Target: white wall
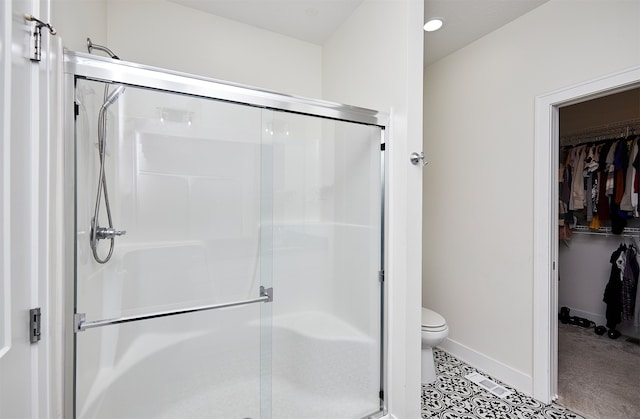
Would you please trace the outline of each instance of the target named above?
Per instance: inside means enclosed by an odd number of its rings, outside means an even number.
[[[421,168],[410,165],[408,158],[410,151],[421,150],[422,102],[422,33],[423,2],[415,0],[390,1],[386,0],[366,0],[324,45],[323,60],[323,95],[325,99],[391,112],[391,128],[387,138],[390,174],[388,180],[389,224],[386,274],[390,312],[388,390],[387,397],[391,413],[398,418],[415,418],[420,416],[420,346],[421,196]]]
[[[225,80],[284,93],[308,97],[321,97],[321,64],[322,48],[316,45],[208,14],[163,0],[145,1],[115,0],[52,0],[52,13],[56,28],[64,43],[69,49],[86,52],[86,38],[91,37],[92,41],[106,46],[124,60]]]
[[[87,52],[87,44],[86,39],[91,38],[92,42],[102,45],[107,45],[108,40],[107,33],[107,0],[51,0],[51,21],[63,43],[64,47],[74,51]]]
[[[609,280],[611,269],[610,256],[625,239],[613,236],[604,237],[581,234],[574,234],[566,245],[562,244],[559,246],[558,273],[560,280],[558,284],[558,307],[566,306],[572,309],[571,315],[577,315],[604,325],[603,320],[605,316],[606,305],[603,301],[604,289]]]
[[[536,96],[640,64],[640,4],[636,1],[580,1],[551,0],[528,14],[425,69],[425,152],[431,160],[424,178],[424,216],[423,303],[444,315],[449,325],[450,337],[445,346],[480,361],[487,371],[527,392],[532,392],[533,344],[533,188],[534,100]]]
[[[562,244],[559,246],[558,263],[558,274],[560,279],[558,283],[558,307],[570,307],[570,315],[587,318],[599,325],[606,325],[606,304],[603,300],[605,287],[609,281],[611,270],[610,256],[622,243],[630,244],[638,240],[633,240],[616,235],[606,236],[598,236],[574,233],[566,245]],[[640,328],[633,326],[638,322],[621,322],[616,328],[627,336],[640,337]]]

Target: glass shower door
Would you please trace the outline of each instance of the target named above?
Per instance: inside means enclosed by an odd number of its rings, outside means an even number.
[[[272,308],[272,417],[280,419],[346,419],[378,417],[383,409],[382,292],[382,239],[383,164],[381,146],[384,132],[380,127],[279,111],[263,111],[263,144],[273,152],[272,185],[273,254],[271,258],[275,296]]]
[[[75,413],[78,418],[270,418],[271,379],[270,316],[271,261],[269,212],[271,171],[270,153],[262,143],[262,111],[258,108],[148,89],[112,85],[105,94],[105,82],[76,79],[76,237],[75,308],[76,318]],[[104,238],[97,241],[95,259],[90,243],[98,227]],[[104,151],[104,183],[100,186],[100,150]],[[98,195],[100,199],[98,221],[92,224]],[[103,264],[109,253],[112,240],[115,244],[111,258]],[[107,194],[111,215],[106,209]]]
[[[177,418],[326,419],[379,418],[385,414],[384,273],[384,115],[375,111],[286,96],[115,60],[100,60],[67,51],[65,58],[68,87],[73,85],[74,114],[68,121],[75,133],[74,150],[66,153],[75,170],[73,186],[64,195],[74,202],[73,333],[68,336],[73,349],[73,378],[64,385],[77,418]]]

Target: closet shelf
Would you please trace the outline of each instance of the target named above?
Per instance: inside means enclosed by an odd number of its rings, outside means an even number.
[[[638,238],[640,235],[640,228],[626,227],[623,230],[622,234],[613,234],[610,227],[602,227],[596,230],[590,228],[586,226],[577,225],[577,226],[571,228],[572,233],[584,234],[588,234],[610,236],[624,237],[631,238]]]
[[[632,133],[640,134],[640,118],[602,125],[583,130],[570,133],[560,137],[560,146],[571,146],[594,141],[620,138],[624,136],[625,137]]]

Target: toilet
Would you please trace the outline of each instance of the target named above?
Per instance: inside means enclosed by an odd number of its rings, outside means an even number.
[[[428,384],[433,383],[436,379],[436,374],[433,356],[433,348],[441,343],[448,335],[448,327],[444,318],[436,312],[426,308],[422,308],[422,317],[421,340],[422,341],[421,380],[422,384]]]

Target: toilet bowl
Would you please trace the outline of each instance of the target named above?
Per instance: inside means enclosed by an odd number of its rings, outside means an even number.
[[[422,343],[421,376],[421,383],[426,384],[433,383],[436,379],[436,374],[433,356],[433,348],[441,343],[448,335],[448,327],[444,318],[439,314],[427,308],[422,308],[422,318],[421,339]]]

